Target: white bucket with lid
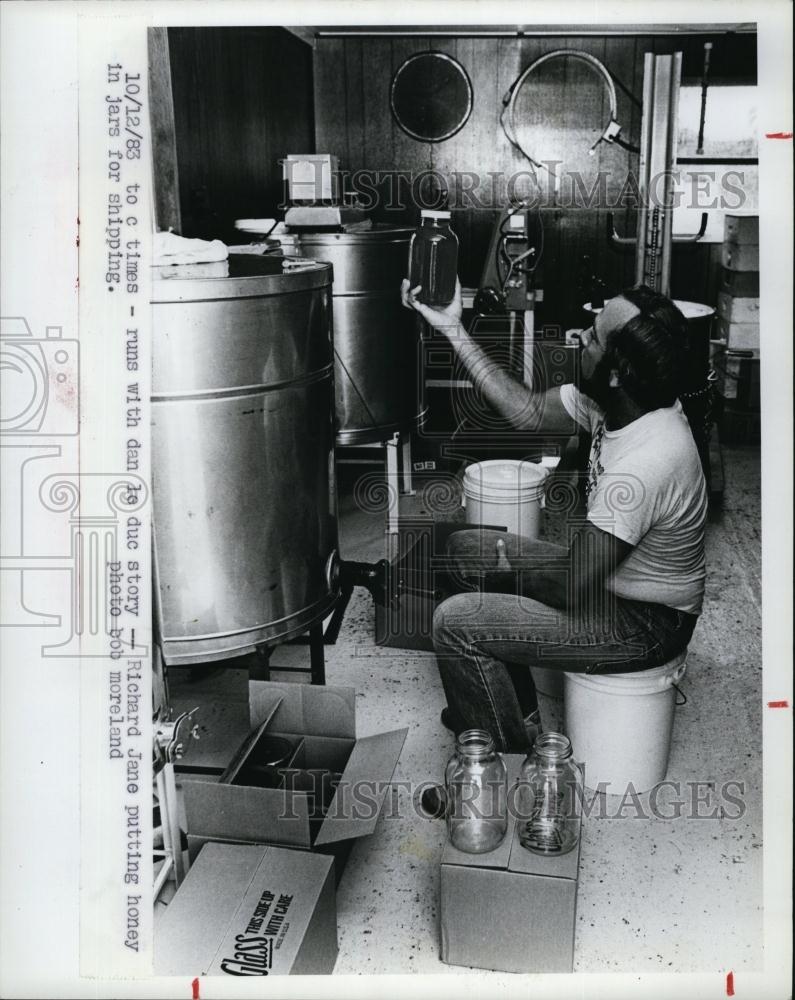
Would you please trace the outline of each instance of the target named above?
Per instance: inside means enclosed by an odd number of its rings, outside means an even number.
[[[539,464],[518,460],[497,459],[472,464],[465,469],[463,480],[463,500],[467,523],[503,526],[511,533],[535,540],[539,534],[544,481],[548,473],[548,469]]]
[[[585,778],[588,789],[596,789],[604,782],[607,794],[625,795],[630,782],[637,792],[649,791],[666,778],[676,698],[675,686],[686,672],[686,650],[661,666],[642,671],[619,674],[595,674],[565,672],[565,707],[566,731],[571,741],[575,760],[585,763]]]

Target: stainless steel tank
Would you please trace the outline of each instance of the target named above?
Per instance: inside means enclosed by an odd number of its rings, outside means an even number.
[[[322,263],[288,274],[281,258],[232,255],[227,264],[153,269],[153,367],[152,416],[154,532],[159,626],[166,663],[201,662],[239,655],[257,644],[300,634],[328,614],[336,598],[337,524],[333,453],[334,439],[333,359],[331,335],[331,267]]]
[[[378,226],[358,233],[292,233],[286,239],[291,242],[297,236],[303,257],[332,263],[334,270],[333,303],[335,364],[335,399],[337,422],[337,444],[346,445],[386,440],[395,433],[419,426],[425,419],[424,387],[420,376],[419,331],[416,314],[403,308],[400,301],[400,282],[407,275],[409,244],[414,229]],[[288,244],[285,253],[293,252]]]

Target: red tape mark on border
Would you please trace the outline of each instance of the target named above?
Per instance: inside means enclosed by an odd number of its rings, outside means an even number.
[[[734,979],[733,972],[730,971],[727,975],[726,984],[726,990],[727,996],[732,997],[734,996]]]
[[[192,1000],[200,1000],[199,978],[195,978],[192,982]]]
[[[793,132],[775,132],[773,133],[766,133],[765,136],[768,139],[793,139]]]
[[[768,702],[767,707],[770,708],[789,708],[789,703],[785,699],[780,701],[772,701]]]

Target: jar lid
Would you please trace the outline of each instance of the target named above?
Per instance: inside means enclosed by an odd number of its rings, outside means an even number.
[[[463,479],[464,495],[473,499],[503,501],[517,501],[533,499],[542,493],[549,470],[540,464],[522,460],[506,459],[493,459],[472,464],[466,467]]]
[[[443,220],[447,220],[451,219],[451,211],[445,211],[421,210],[421,218],[426,218]]]

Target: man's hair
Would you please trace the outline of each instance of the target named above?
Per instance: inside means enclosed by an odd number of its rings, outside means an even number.
[[[686,318],[670,299],[643,284],[619,293],[640,311],[618,329],[609,333],[608,354],[613,367],[618,371],[622,388],[645,411],[673,405],[683,387],[688,359],[688,330]]]

